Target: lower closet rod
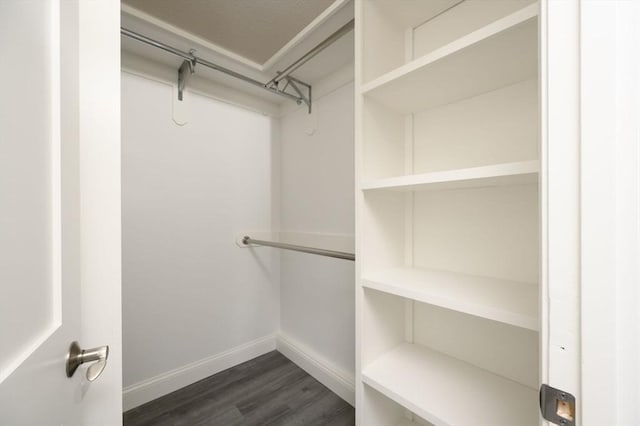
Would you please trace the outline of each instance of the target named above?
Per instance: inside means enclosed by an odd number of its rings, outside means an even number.
[[[277,242],[253,239],[249,236],[244,236],[242,240],[243,244],[247,245],[252,244],[272,247],[295,251],[331,257],[354,261],[355,259],[355,254],[346,252],[322,249]]]

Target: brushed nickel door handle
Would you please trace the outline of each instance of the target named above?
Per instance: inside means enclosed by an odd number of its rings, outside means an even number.
[[[77,341],[71,343],[66,359],[66,373],[67,377],[72,377],[79,366],[85,363],[94,363],[87,369],[86,376],[87,380],[91,382],[98,378],[105,368],[109,353],[109,346],[103,346],[90,349],[81,349]]]

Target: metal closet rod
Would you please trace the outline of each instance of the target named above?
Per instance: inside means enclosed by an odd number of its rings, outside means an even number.
[[[268,82],[265,86],[269,86],[274,83],[277,83],[288,76],[327,47],[349,32],[354,29],[354,19],[353,19],[333,33],[303,56],[283,70],[284,71],[278,73],[278,75]]]
[[[239,73],[196,56],[188,52],[185,52],[171,46],[125,28],[121,26],[121,34],[165,51],[182,58],[226,74],[249,83],[278,95],[294,100],[297,102],[303,101],[302,98],[284,92],[278,91],[276,87],[268,87],[263,83]]]
[[[336,258],[354,261],[355,259],[355,254],[351,253],[331,250],[309,247],[277,242],[253,239],[249,236],[243,236],[242,243],[246,245],[252,244],[272,247],[289,250],[313,254]]]
[[[354,20],[351,20],[289,66],[268,82],[264,83],[249,77],[201,58],[189,52],[185,52],[176,48],[125,28],[121,26],[121,34],[160,49],[191,62],[194,64],[199,64],[239,79],[277,95],[296,101],[298,103],[303,102],[308,103],[310,99],[306,99],[302,96],[296,96],[278,89],[278,82],[284,79],[289,79],[301,84],[310,88],[307,84],[288,76],[330,45],[354,28]]]

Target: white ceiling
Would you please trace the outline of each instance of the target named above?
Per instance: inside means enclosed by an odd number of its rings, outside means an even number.
[[[263,64],[267,61],[319,15],[329,7],[336,0],[161,0],[122,0],[123,3],[219,46],[253,62]]]

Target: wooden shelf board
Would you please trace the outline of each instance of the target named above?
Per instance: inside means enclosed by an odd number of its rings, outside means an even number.
[[[445,271],[430,270],[406,267],[392,268],[363,273],[362,283],[363,287],[421,302],[535,331],[539,331],[538,310],[538,288],[536,284],[504,280]]]
[[[362,377],[364,383],[435,425],[490,425],[494,426],[507,425],[539,425],[537,391],[446,355],[418,345],[402,344],[383,355],[365,368]]]
[[[537,182],[539,170],[539,160],[533,160],[462,169],[435,172],[366,181],[361,184],[361,190],[371,190],[380,189],[401,191],[430,190],[437,190],[508,185],[532,183]]]
[[[439,105],[446,104],[478,95],[528,79],[536,77],[538,56],[537,47],[537,26],[538,4],[532,4],[515,13],[511,14],[392,71],[362,86],[361,93],[403,114],[420,111]]]

